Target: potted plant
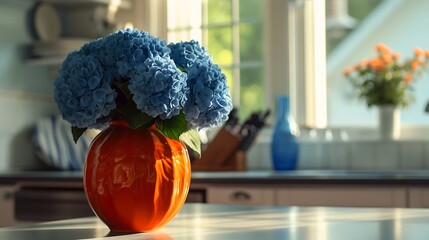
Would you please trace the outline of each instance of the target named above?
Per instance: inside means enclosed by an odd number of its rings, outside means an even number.
[[[382,139],[398,139],[400,136],[400,108],[406,108],[414,101],[413,90],[412,86],[415,79],[421,76],[426,69],[429,58],[429,51],[424,51],[418,48],[414,48],[414,53],[412,57],[401,61],[399,54],[394,52],[384,44],[380,43],[375,46],[376,56],[371,59],[364,59],[355,65],[344,69],[343,73],[355,88],[357,96],[366,103],[368,107],[376,106],[379,111],[379,122],[380,132]]]

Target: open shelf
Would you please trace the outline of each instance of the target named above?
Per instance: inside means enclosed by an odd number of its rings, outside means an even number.
[[[109,0],[43,0],[43,2],[47,2],[55,5],[68,6],[91,5],[103,4],[107,5],[111,3],[111,1]],[[119,8],[127,9],[131,8],[132,4],[131,4],[130,0],[119,0],[120,2]]]

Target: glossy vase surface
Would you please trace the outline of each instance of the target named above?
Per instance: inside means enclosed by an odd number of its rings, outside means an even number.
[[[87,198],[93,210],[97,215],[113,232],[144,232],[157,229],[167,224],[179,211],[185,202],[189,189],[191,177],[191,169],[188,152],[185,145],[181,142],[164,137],[156,128],[140,129],[132,129],[128,127],[126,122],[114,122],[94,139],[90,147],[85,164],[84,175],[84,185]]]
[[[273,130],[273,134],[271,146],[273,168],[276,170],[292,170],[296,168],[298,157],[298,144],[296,136],[299,131],[296,124],[294,120],[290,115],[289,100],[289,96],[279,96],[277,100],[277,113],[275,126]]]

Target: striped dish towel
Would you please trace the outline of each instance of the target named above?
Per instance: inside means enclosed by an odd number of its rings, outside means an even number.
[[[82,170],[88,149],[94,136],[87,134],[82,135],[75,145],[71,132],[71,126],[67,121],[62,120],[61,116],[53,116],[53,117],[42,119],[36,122],[33,133],[33,141],[36,148],[36,152],[41,160],[50,166],[57,169],[64,170]]]

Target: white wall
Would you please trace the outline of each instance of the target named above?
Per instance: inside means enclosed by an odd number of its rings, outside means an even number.
[[[7,0],[0,2],[0,113],[0,171],[27,169],[32,169],[40,166],[40,162],[35,159],[30,138],[30,129],[33,123],[39,118],[50,115],[56,111],[52,98],[52,86],[53,80],[50,74],[50,68],[45,66],[31,66],[26,63],[28,56],[28,49],[33,39],[31,32],[31,11],[34,1],[17,1]]]
[[[35,157],[31,139],[31,127],[36,120],[42,117],[47,116],[55,112],[55,108],[54,104],[51,100],[39,95],[32,95],[26,94],[27,96],[18,95],[15,93],[8,93],[0,90],[0,108],[2,112],[2,117],[0,117],[0,171],[10,170],[31,169],[39,167],[41,163]]]

